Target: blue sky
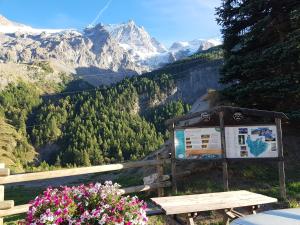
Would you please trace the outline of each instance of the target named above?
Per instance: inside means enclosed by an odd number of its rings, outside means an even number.
[[[39,28],[71,28],[82,29],[97,18],[97,22],[108,23],[118,23],[125,22],[132,19],[139,25],[143,25],[149,33],[163,43],[169,45],[173,42],[179,40],[191,40],[197,38],[213,38],[220,37],[220,29],[215,20],[215,9],[221,2],[221,0],[0,0],[0,13],[9,19]]]

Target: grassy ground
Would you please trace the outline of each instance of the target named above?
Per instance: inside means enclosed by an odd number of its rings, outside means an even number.
[[[242,162],[233,162],[229,164],[229,185],[231,190],[235,190],[244,189],[274,197],[279,198],[278,168],[276,162],[255,162],[246,160]],[[193,167],[199,169],[192,175],[178,180],[178,195],[185,194],[216,192],[223,190],[222,181],[222,171],[221,166],[216,163],[212,166],[207,163],[200,162]],[[286,163],[286,181],[288,201],[280,204],[268,205],[268,209],[286,207],[299,207],[300,195],[300,163],[299,156],[289,152],[289,159]],[[106,180],[112,180],[119,183],[124,187],[142,184],[143,173],[127,173],[123,174],[113,173],[100,175],[95,175],[78,179],[69,185],[75,185],[81,183],[98,182],[102,182]],[[5,199],[14,199],[16,205],[27,203],[45,189],[45,187],[39,187],[35,185],[29,186],[12,186],[6,187],[5,194]],[[208,218],[201,224],[219,224],[218,215],[212,212],[210,212],[205,215]],[[5,218],[5,224],[14,225],[20,219],[25,219],[24,215],[18,215]],[[164,224],[164,218],[161,216],[150,217],[149,225],[155,224],[160,225]],[[145,193],[137,195],[141,198],[147,200],[151,197],[156,196],[155,192]],[[180,167],[180,170],[183,171],[192,165],[189,163]],[[170,189],[166,189],[167,195],[172,194]]]
[[[278,198],[280,199],[277,174],[277,168],[275,163],[267,163],[263,165],[261,163],[241,164],[236,163],[229,166],[229,171],[230,179],[229,181],[231,190],[244,189],[264,194]],[[216,192],[223,190],[222,183],[222,174],[220,166],[215,166],[206,171],[204,170],[189,177],[183,178],[178,181],[178,195],[185,194]],[[15,187],[7,187],[5,194],[6,199],[14,199],[16,204],[17,205],[27,203],[36,196],[43,191],[44,187],[13,186]],[[300,195],[300,180],[294,172],[287,170],[287,186],[288,202],[279,205],[277,204],[271,206],[271,208],[288,207],[299,207]],[[138,185],[142,183],[142,174],[130,175],[126,174],[126,175],[115,176],[114,181],[119,183],[125,187],[130,186]],[[25,215],[18,215],[5,218],[5,224],[10,225],[17,224],[16,220],[23,219]],[[206,217],[211,219],[206,219],[207,224],[218,224],[218,215],[211,212],[206,215]],[[162,216],[150,217],[149,224],[155,224],[160,225],[164,224],[164,219]],[[82,179],[78,180],[78,183],[87,183],[93,181],[100,181],[104,179],[97,176],[92,176],[87,179]],[[151,193],[147,193],[139,194],[139,197],[146,200],[153,196],[157,193],[153,192]],[[167,194],[172,194],[170,189],[167,189]]]

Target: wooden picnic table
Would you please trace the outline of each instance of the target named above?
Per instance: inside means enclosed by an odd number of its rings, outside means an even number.
[[[181,214],[186,216],[187,220],[187,224],[194,225],[194,218],[197,217],[197,213],[207,211],[222,211],[224,214],[224,223],[229,224],[230,219],[245,216],[241,213],[236,211],[234,208],[245,208],[250,209],[250,213],[255,213],[255,211],[260,205],[277,202],[277,199],[260,194],[255,193],[243,190],[238,191],[233,191],[203,194],[187,195],[164,197],[151,198],[152,201],[161,208],[167,217],[169,224],[186,224],[177,216]]]

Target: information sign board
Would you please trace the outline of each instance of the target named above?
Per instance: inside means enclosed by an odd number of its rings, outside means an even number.
[[[229,127],[225,127],[226,152],[227,158],[269,158],[278,157],[278,153],[277,134],[275,125],[270,125],[266,126],[264,125],[262,126],[249,126]]]
[[[221,143],[220,128],[191,128],[189,129],[181,129],[175,130],[174,137],[175,147],[176,159],[213,159],[222,157]]]

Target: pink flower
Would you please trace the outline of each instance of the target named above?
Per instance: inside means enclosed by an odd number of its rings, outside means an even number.
[[[84,224],[93,225],[97,224],[108,225],[120,224],[129,225],[146,225],[147,219],[145,210],[147,206],[144,202],[139,200],[137,197],[121,196],[118,190],[120,186],[111,182],[105,182],[104,185],[98,183],[94,184],[82,185],[75,187],[62,187],[55,189],[50,187],[45,190],[43,194],[37,197],[32,201],[30,203],[31,205],[27,214],[26,223],[28,225],[56,224],[57,225],[64,224],[75,225]]]

